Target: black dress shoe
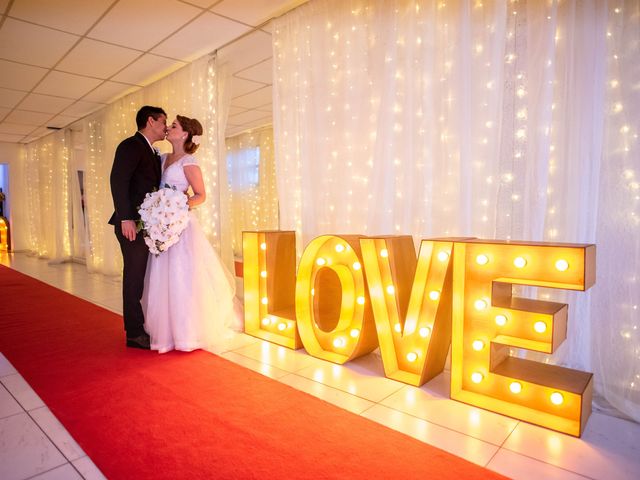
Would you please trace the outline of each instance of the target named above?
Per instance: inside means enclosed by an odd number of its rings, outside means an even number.
[[[135,337],[126,337],[126,346],[128,347],[144,349],[150,349],[150,336],[145,333]]]

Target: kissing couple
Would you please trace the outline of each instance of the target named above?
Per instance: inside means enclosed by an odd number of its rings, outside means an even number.
[[[167,127],[167,113],[161,107],[143,106],[136,114],[137,133],[119,143],[116,151],[109,181],[115,210],[108,223],[113,224],[123,257],[123,316],[127,347],[155,350],[162,353],[174,350],[191,351],[197,349],[215,350],[231,333],[232,329],[242,330],[242,312],[235,294],[235,280],[207,239],[193,211],[206,200],[206,190],[201,169],[194,154],[198,149],[203,131],[201,123],[196,119],[180,115]],[[137,227],[140,217],[138,209],[147,194],[166,185],[187,195],[188,225],[181,233],[178,242],[158,255],[151,255],[143,234]],[[161,155],[152,145],[161,140],[167,140],[172,146],[171,153]]]

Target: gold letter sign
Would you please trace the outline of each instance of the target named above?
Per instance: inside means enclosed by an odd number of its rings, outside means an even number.
[[[368,286],[370,294],[384,369],[387,377],[413,385],[420,386],[441,372],[444,368],[451,340],[451,303],[452,253],[453,241],[422,241],[417,261],[412,238],[408,236],[370,238],[361,240]]]
[[[581,435],[591,411],[593,374],[511,356],[512,348],[552,354],[567,336],[568,308],[567,304],[517,297],[513,287],[541,287],[584,291],[595,283],[595,245],[521,242],[456,238],[422,240],[418,258],[410,236],[366,237],[351,235],[317,237],[307,246],[295,276],[295,232],[268,232],[243,232],[245,332],[268,341],[296,349],[303,345],[311,356],[342,364],[379,347],[386,376],[418,387],[441,372],[451,344],[451,398],[466,403],[575,436]]]
[[[377,348],[375,328],[365,284],[365,279],[361,264],[359,237],[350,235],[344,236],[325,235],[314,239],[306,248],[300,261],[296,286],[296,313],[301,340],[308,353],[315,357],[341,364],[373,351]]]
[[[451,398],[555,430],[579,436],[591,412],[592,374],[510,356],[510,348],[521,348],[551,354],[566,337],[567,305],[512,296],[513,284],[583,291],[593,285],[595,278],[595,245],[579,245],[471,240],[456,243],[454,247],[454,277],[451,376]]]
[[[295,232],[275,231],[243,232],[243,264],[245,332],[249,334],[273,343],[296,349],[302,346],[296,325],[294,296],[296,279],[295,270]]]

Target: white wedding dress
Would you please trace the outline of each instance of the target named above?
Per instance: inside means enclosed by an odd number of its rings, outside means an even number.
[[[145,318],[145,329],[150,336],[152,349],[162,353],[172,350],[192,351],[198,348],[216,352],[233,334],[233,330],[242,330],[242,315],[239,301],[235,299],[235,279],[221,261],[216,251],[211,247],[193,212],[189,212],[189,224],[181,234],[178,242],[157,256],[149,253],[142,304]],[[163,171],[161,185],[167,184],[185,192],[189,186],[183,167],[189,165],[197,165],[196,158],[191,155],[186,155],[164,170],[166,156],[162,156]]]

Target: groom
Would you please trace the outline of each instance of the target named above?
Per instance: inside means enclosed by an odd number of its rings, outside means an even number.
[[[124,140],[117,147],[110,178],[111,190],[115,211],[109,221],[115,228],[115,233],[121,248],[124,266],[123,271],[123,314],[127,347],[150,349],[150,340],[144,329],[144,316],[140,301],[142,297],[148,252],[142,233],[136,234],[136,220],[140,218],[137,210],[146,194],[159,187],[161,176],[160,157],[151,144],[165,138],[167,128],[166,124],[167,116],[162,108],[150,106],[143,106],[136,115],[137,131],[135,135]]]

